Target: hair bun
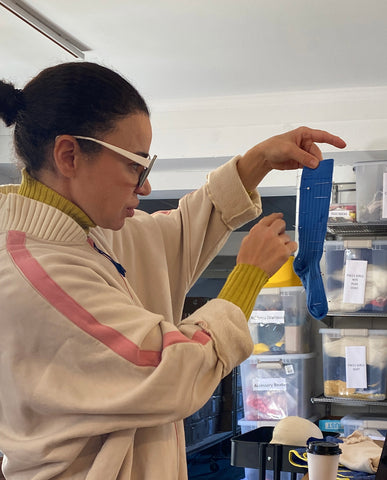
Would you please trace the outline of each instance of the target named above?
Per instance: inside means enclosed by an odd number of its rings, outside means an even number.
[[[22,90],[15,88],[13,84],[0,81],[0,115],[3,120],[7,126],[9,126],[15,123],[17,118],[18,113],[24,108],[24,95]]]

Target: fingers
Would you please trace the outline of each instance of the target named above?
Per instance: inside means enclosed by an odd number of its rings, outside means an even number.
[[[306,127],[300,127],[299,129],[301,134],[305,139],[309,139],[313,142],[321,143],[325,143],[329,144],[338,148],[343,148],[346,146],[346,142],[341,138],[328,132],[323,130],[313,129]]]
[[[299,157],[298,161],[304,166],[307,166],[311,168],[316,168],[323,157],[321,151],[315,142],[320,143],[326,143],[334,146],[338,148],[344,148],[346,145],[345,141],[339,137],[326,131],[315,129],[311,129],[307,127],[301,127],[295,130],[296,138],[297,138],[296,143],[304,152],[299,152]]]
[[[301,167],[304,166],[308,167],[313,169],[318,167],[319,164],[322,159],[322,155],[320,149],[319,152],[318,156],[317,156],[304,151],[299,152],[298,157],[298,161]]]
[[[279,212],[276,212],[262,218],[257,224],[257,225],[262,224],[260,225],[270,226],[275,221],[283,218],[283,213]]]
[[[285,243],[289,251],[289,256],[293,254],[297,251],[298,247],[298,246],[297,242],[293,241],[289,238],[289,242]]]
[[[338,148],[343,148],[347,145],[343,139],[324,130],[318,130],[314,128],[304,127],[300,127],[293,131],[297,134],[301,136],[304,142],[310,141],[311,142],[324,143],[328,143],[328,144]]]
[[[252,228],[257,228],[266,227],[271,229],[274,235],[280,235],[285,233],[286,227],[286,223],[283,219],[283,214],[275,212],[263,218]]]
[[[297,247],[297,243],[292,240],[286,232],[286,224],[282,217],[282,213],[274,213],[263,218],[252,228],[248,234],[242,241],[241,247],[237,257],[237,263],[245,263],[257,266],[267,273],[271,277],[286,261],[292,253],[296,251]]]

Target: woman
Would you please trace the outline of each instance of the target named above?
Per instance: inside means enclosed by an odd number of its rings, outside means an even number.
[[[4,454],[3,470],[7,479],[133,479],[187,479],[183,420],[207,401],[222,378],[252,353],[252,343],[246,321],[261,287],[298,247],[285,233],[285,224],[280,213],[262,219],[243,241],[235,266],[218,298],[209,302],[185,320],[180,322],[185,295],[226,240],[231,231],[261,214],[260,198],[254,188],[272,168],[289,169],[307,165],[317,166],[322,156],[314,142],[325,142],[344,148],[344,141],[326,132],[303,128],[269,139],[211,173],[205,186],[182,199],[177,210],[149,215],[137,210],[139,195],[148,195],[151,190],[147,177],[154,159],[150,157],[151,127],[148,108],[139,93],[121,76],[102,66],[86,62],[62,64],[43,71],[20,91],[3,81],[0,85],[0,111],[6,126],[15,125],[14,140],[17,153],[24,165],[21,186],[3,186],[0,198],[0,251],[1,369],[0,449]]]

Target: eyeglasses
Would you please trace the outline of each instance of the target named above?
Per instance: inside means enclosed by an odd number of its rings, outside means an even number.
[[[137,187],[142,187],[150,172],[157,157],[155,154],[152,158],[148,155],[146,157],[133,153],[121,148],[91,137],[89,137],[74,135],[74,138],[91,141],[95,143],[99,144],[123,156],[144,167],[143,171],[140,173],[138,182]]]

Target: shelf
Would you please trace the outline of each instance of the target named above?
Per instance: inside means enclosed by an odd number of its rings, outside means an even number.
[[[387,235],[387,223],[376,223],[362,224],[354,222],[355,223],[347,223],[327,224],[327,232],[332,235],[337,236],[345,237],[352,236],[368,236]]]
[[[329,317],[355,317],[374,318],[378,318],[382,317],[387,318],[387,312],[370,312],[364,311],[362,312],[328,312],[326,316]]]
[[[387,400],[379,401],[366,400],[356,399],[350,399],[342,398],[344,399],[326,397],[323,395],[319,395],[321,396],[312,397],[310,401],[314,404],[337,404],[349,406],[359,406],[357,407],[370,406],[387,407]]]

